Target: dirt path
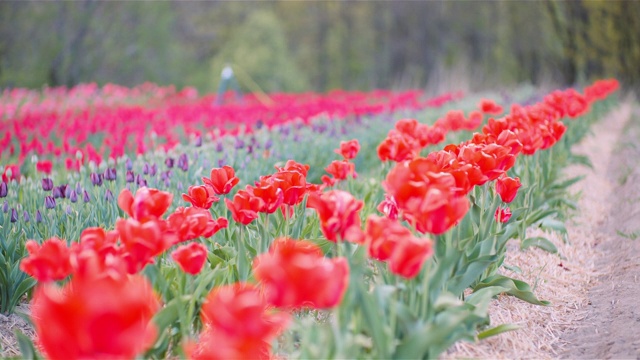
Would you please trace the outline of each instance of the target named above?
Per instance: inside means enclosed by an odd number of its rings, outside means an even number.
[[[565,358],[640,359],[640,259],[640,185],[640,108],[631,109],[630,119],[623,128],[619,128],[619,124],[603,124],[596,130],[602,132],[588,145],[599,152],[593,157],[595,171],[592,185],[585,189],[585,196],[590,197],[602,204],[598,220],[590,225],[592,231],[596,236],[595,250],[599,253],[595,265],[601,274],[590,285],[585,317],[575,324],[575,329],[564,334],[561,338],[561,344],[564,348],[560,355]],[[613,153],[609,151],[613,144]]]

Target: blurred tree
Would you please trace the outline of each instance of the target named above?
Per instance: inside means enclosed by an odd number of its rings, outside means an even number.
[[[457,88],[466,82],[468,88],[488,88],[523,82],[540,83],[552,81],[570,85],[600,77],[615,76],[632,86],[640,83],[640,1],[575,0],[571,1],[545,0],[538,2],[494,1],[395,1],[391,2],[315,1],[229,1],[185,2],[174,0],[162,2],[109,2],[93,0],[46,2],[0,1],[0,87],[13,86],[72,85],[80,82],[117,83],[130,86],[146,81],[182,86],[195,85],[201,90],[215,91],[224,62],[236,62],[238,80],[247,87],[249,78],[267,90],[288,90],[309,89],[324,91],[337,88],[360,89],[403,87]]]
[[[222,69],[228,64],[233,68],[236,76],[243,90],[252,92],[261,91],[287,91],[292,92],[304,90],[307,86],[307,80],[302,72],[298,68],[288,49],[284,32],[276,16],[271,11],[263,10],[252,13],[247,19],[242,26],[220,50],[212,60],[213,82],[212,90],[218,86]]]

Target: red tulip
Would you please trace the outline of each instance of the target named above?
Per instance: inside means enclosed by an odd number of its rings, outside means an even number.
[[[160,303],[146,278],[139,276],[115,278],[106,277],[88,278],[74,278],[61,289],[53,284],[37,287],[31,307],[32,318],[39,343],[47,357],[53,359],[80,359],[99,358],[103,359],[126,358],[133,358],[141,354],[155,342],[157,330],[151,319],[160,308]]]
[[[221,168],[215,168],[211,170],[209,178],[203,177],[202,180],[204,183],[212,188],[215,194],[219,195],[228,194],[234,186],[238,184],[239,180],[235,175],[235,170],[230,166],[226,165]]]
[[[497,179],[495,186],[496,191],[499,195],[503,202],[508,203],[512,202],[515,198],[517,194],[518,190],[521,186],[520,178],[513,178],[504,176]]]
[[[141,222],[145,222],[160,219],[170,206],[173,198],[173,194],[155,189],[151,189],[143,187],[136,190],[135,198],[128,189],[123,189],[119,195],[117,201],[120,208],[131,217]]]
[[[352,159],[356,157],[360,149],[360,145],[357,139],[346,141],[341,141],[339,149],[334,150],[334,152],[343,156],[345,160]]]
[[[422,233],[429,232],[437,235],[445,232],[461,220],[469,209],[469,203],[466,198],[458,193],[456,186],[456,180],[451,174],[441,171],[439,166],[430,159],[418,158],[413,160],[397,164],[389,173],[383,185],[388,193],[395,198],[399,208],[403,214],[403,218],[413,225]]]
[[[185,245],[179,247],[170,254],[172,258],[184,272],[193,275],[197,275],[202,270],[207,258],[208,250],[206,246],[200,243],[192,242],[191,244]]]
[[[252,195],[261,199],[262,201],[262,206],[259,212],[270,213],[274,213],[282,204],[284,200],[284,194],[282,190],[274,183],[264,183],[254,187],[247,187],[247,191],[249,191]]]
[[[204,327],[197,344],[193,343],[187,345],[185,349],[188,358],[199,359],[225,359],[234,358],[257,359],[270,359],[270,342],[282,332],[288,323],[289,315],[283,312],[274,312],[262,296],[257,288],[252,285],[238,283],[214,288],[207,297],[202,307],[201,316]]]
[[[23,259],[20,264],[20,270],[30,275],[40,282],[46,282],[54,280],[62,280],[72,273],[70,258],[71,253],[65,241],[54,237],[43,242],[42,246],[33,240],[30,240],[25,243],[25,247],[30,255]]]
[[[320,248],[315,244],[305,240],[294,240],[286,238],[279,238],[274,241],[268,253],[262,254],[255,259],[253,264],[254,274],[264,290],[266,298],[273,306],[280,307],[299,308],[308,307],[316,309],[323,309],[338,306],[348,286],[349,274],[348,264],[345,258],[339,258],[329,259],[324,257]]]
[[[493,115],[498,115],[502,114],[503,110],[504,109],[493,101],[488,99],[482,99],[479,104],[478,106],[483,113]]]
[[[351,175],[353,179],[357,178],[357,174],[355,170],[355,164],[350,162],[346,160],[342,160],[340,161],[333,161],[329,166],[325,168],[325,171],[331,175],[337,180],[346,180],[349,175]]]
[[[5,166],[5,169],[2,175],[2,181],[6,183],[8,183],[12,180],[19,181],[21,176],[20,169],[18,165],[11,164]]]
[[[44,161],[40,161],[36,163],[36,171],[41,172],[47,174],[51,174],[52,168],[53,165],[51,161],[45,160]]]
[[[129,273],[134,274],[141,270],[149,263],[153,263],[154,257],[161,254],[177,241],[174,235],[164,231],[165,225],[156,220],[154,220],[142,223],[132,218],[127,219],[119,219],[116,223],[116,228],[119,234],[122,247],[122,255],[129,267]]]
[[[274,174],[269,176],[261,177],[260,182],[258,186],[262,186],[267,184],[272,183],[282,190],[283,194],[283,203],[287,205],[294,206],[302,202],[308,189],[308,185],[304,174],[296,170],[283,170],[277,172]]]
[[[508,222],[511,217],[512,213],[508,207],[502,208],[503,207],[498,207],[495,212],[494,216],[497,222],[505,223]]]
[[[377,210],[385,215],[389,218],[394,220],[398,218],[398,208],[397,204],[392,196],[385,194],[385,199],[378,205]]]
[[[208,186],[190,186],[188,189],[188,194],[182,194],[183,199],[191,204],[195,207],[205,209],[209,209],[213,203],[218,201],[220,199],[214,195],[214,191],[212,187]]]
[[[302,164],[297,162],[293,160],[287,160],[284,167],[280,167],[276,166],[275,167],[278,172],[296,171],[299,172],[302,176],[302,177],[306,178],[308,171],[311,167],[307,164]]]
[[[412,278],[418,275],[424,262],[433,252],[431,239],[423,238],[418,238],[413,235],[410,230],[403,226],[398,221],[387,218],[371,215],[367,221],[365,233],[365,242],[367,246],[369,255],[375,259],[388,262],[390,271],[395,274],[408,278]]]
[[[232,218],[237,222],[246,225],[250,223],[258,217],[258,212],[263,208],[263,201],[259,198],[250,194],[247,190],[239,190],[235,195],[232,201],[225,199],[225,204],[232,214]]]
[[[320,219],[321,229],[322,232],[328,240],[335,242],[339,240],[358,243],[362,243],[362,231],[360,227],[360,221],[359,212],[365,203],[354,198],[350,193],[339,190],[332,190],[320,195],[314,194],[310,195],[307,203],[307,207],[314,208],[317,212]]]

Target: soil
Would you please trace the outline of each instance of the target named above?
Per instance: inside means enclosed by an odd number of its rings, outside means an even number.
[[[600,253],[595,263],[596,268],[602,269],[602,274],[593,281],[588,293],[589,300],[586,317],[575,324],[575,330],[566,333],[561,339],[566,345],[560,356],[567,358],[640,359],[640,307],[637,302],[640,296],[640,110],[637,105],[633,110],[629,120],[619,134],[614,127],[606,129],[604,134],[597,134],[601,140],[615,144],[614,152],[605,168],[597,169],[596,175],[602,178],[608,186],[591,189],[591,191],[600,192],[609,205],[606,213],[593,229],[599,236],[595,247]]]

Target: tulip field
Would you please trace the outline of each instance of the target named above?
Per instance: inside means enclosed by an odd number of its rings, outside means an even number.
[[[599,80],[588,86],[545,92],[528,87],[505,93],[446,93],[431,98],[420,91],[390,91],[252,95],[239,98],[230,93],[222,99],[187,88],[182,90],[148,84],[133,88],[86,84],[69,89],[5,90],[0,99],[0,313],[8,315],[27,302],[35,337],[16,333],[22,358],[82,359],[149,358],[229,359],[288,358],[436,358],[458,341],[477,341],[516,329],[509,324],[492,324],[488,310],[491,299],[503,293],[540,307],[550,303],[537,297],[529,284],[500,273],[509,240],[519,239],[522,248],[537,247],[550,252],[557,251],[553,242],[543,237],[526,238],[527,229],[536,227],[566,235],[564,220],[575,205],[566,197],[566,189],[581,178],[565,178],[561,170],[569,164],[588,164],[588,159],[570,150],[616,102],[617,80]]]

